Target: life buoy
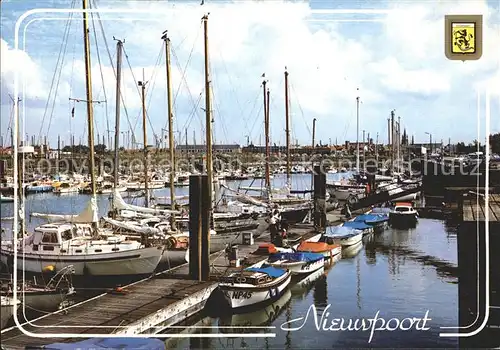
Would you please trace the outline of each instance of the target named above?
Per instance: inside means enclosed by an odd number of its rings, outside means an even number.
[[[246,282],[246,278],[244,277],[237,277],[236,280],[236,282],[240,283],[244,283]]]
[[[353,204],[358,202],[359,200],[357,196],[351,195],[347,198],[347,202],[352,205]]]

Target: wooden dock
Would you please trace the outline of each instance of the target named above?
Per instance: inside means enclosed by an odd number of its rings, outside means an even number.
[[[104,293],[60,311],[40,317],[22,326],[26,331],[36,334],[84,334],[90,337],[94,334],[125,334],[156,333],[169,326],[177,323],[201,310],[217,284],[213,282],[201,282],[189,280],[153,278],[136,282],[123,288],[122,293],[114,292]],[[36,338],[27,336],[14,326],[1,332],[2,346],[18,348],[30,345],[44,345],[57,342],[76,341],[70,337],[62,338]]]
[[[458,242],[459,294],[459,325],[463,327],[471,326],[467,328],[467,332],[475,331],[482,323],[488,309],[489,315],[485,328],[474,336],[460,339],[460,346],[470,348],[492,348],[498,346],[498,339],[500,339],[500,277],[500,255],[498,251],[500,244],[500,194],[490,194],[487,206],[484,195],[468,193],[459,203],[461,218],[457,237]],[[486,252],[489,252],[489,273],[486,272]],[[489,277],[489,287],[487,290],[485,281],[487,276]],[[486,245],[486,230],[488,230],[489,245]],[[485,302],[485,297],[488,293],[489,297],[489,306]]]

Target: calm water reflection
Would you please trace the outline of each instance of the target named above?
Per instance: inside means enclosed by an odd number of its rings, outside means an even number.
[[[456,239],[452,228],[446,226],[442,221],[421,219],[417,227],[411,230],[387,230],[358,246],[350,248],[339,261],[325,271],[320,271],[312,278],[297,282],[280,300],[258,312],[221,319],[207,317],[198,322],[214,328],[185,329],[184,333],[219,333],[223,335],[229,333],[274,333],[276,337],[260,338],[173,339],[167,344],[177,348],[208,348],[212,349],[227,348],[311,349],[369,347],[453,347],[458,345],[454,339],[439,338],[440,326],[455,326],[458,321],[458,304]],[[279,327],[285,322],[305,316],[311,305],[315,305],[319,316],[328,305],[329,319],[338,318],[352,319],[373,317],[378,310],[385,319],[393,318],[422,317],[429,310],[429,331],[413,331],[375,332],[372,342],[368,343],[369,331],[318,331],[311,316],[300,331],[284,331]],[[225,328],[230,324],[236,327],[244,325],[250,326],[273,327],[256,329]]]

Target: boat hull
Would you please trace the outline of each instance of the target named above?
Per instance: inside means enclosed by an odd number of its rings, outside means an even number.
[[[303,208],[299,209],[295,209],[284,211],[281,214],[282,219],[286,220],[287,223],[292,224],[300,223],[304,221],[308,214],[309,214],[310,210],[309,208]]]
[[[410,214],[402,214],[390,213],[389,216],[389,224],[393,227],[399,227],[404,228],[409,227],[407,228],[415,227],[418,221],[417,216],[417,215],[412,213]]]
[[[333,241],[335,244],[339,244],[343,247],[353,246],[354,245],[362,241],[363,234],[361,231],[360,233],[349,237],[333,237]]]
[[[238,312],[242,312],[254,307],[259,304],[276,300],[284,293],[291,280],[292,273],[288,272],[274,281],[276,282],[266,287],[254,287],[247,285],[241,285],[234,284],[230,285],[226,284],[220,284],[220,287],[229,303],[232,309]]]
[[[59,255],[24,254],[18,252],[17,264],[19,269],[33,273],[40,273],[48,266],[54,266],[54,271],[58,271],[72,265],[75,276],[120,276],[147,275],[153,273],[160,261],[163,251],[163,247],[151,247],[134,250],[103,254],[81,255],[73,255],[69,256]],[[1,262],[8,266],[13,263],[13,252],[8,250],[2,249],[0,252],[0,258]]]
[[[324,259],[320,259],[322,260],[317,260],[312,262],[302,261],[295,262],[279,261],[274,262],[268,264],[277,268],[286,269],[290,271],[293,275],[297,275],[308,274],[313,272],[323,267],[324,267]]]

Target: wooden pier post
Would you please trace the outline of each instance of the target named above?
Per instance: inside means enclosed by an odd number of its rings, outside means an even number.
[[[314,216],[313,214],[314,222],[314,226],[316,230],[321,230],[325,228],[326,224],[326,174],[322,170],[322,166],[314,166]]]
[[[201,203],[201,241],[200,248],[201,246],[200,257],[201,272],[200,279],[202,281],[208,281],[210,277],[210,241],[211,219],[212,199],[211,192],[212,188],[210,185],[211,178],[207,175],[201,175],[201,196],[202,194]]]
[[[189,217],[189,275],[191,279],[202,281],[208,281],[210,273],[209,255],[210,237],[210,220],[211,198],[209,194],[210,189],[209,184],[209,179],[207,175],[190,175],[189,192],[189,208],[190,212]]]
[[[201,176],[197,175],[191,175],[189,181],[189,275],[192,280],[201,280],[201,253],[202,211],[202,206],[201,199],[202,191]]]

